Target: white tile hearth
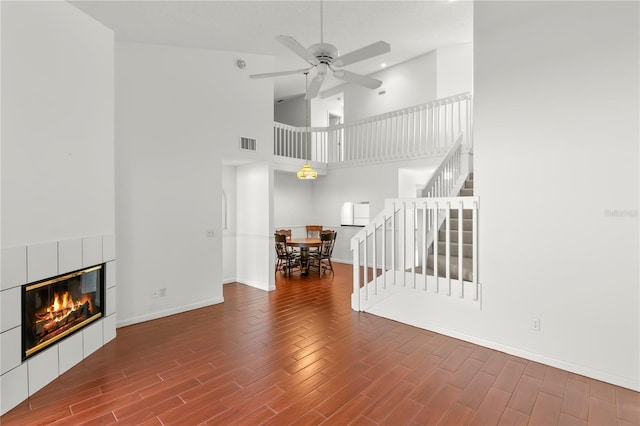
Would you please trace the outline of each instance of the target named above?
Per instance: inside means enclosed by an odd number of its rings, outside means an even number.
[[[0,332],[3,332],[15,327],[19,327],[21,324],[21,307],[20,303],[21,297],[21,287],[15,287],[10,289],[0,292]]]
[[[0,314],[0,415],[7,412],[91,354],[116,337],[116,280],[115,239],[114,235],[106,235],[42,243],[1,249]],[[106,263],[105,274],[105,297],[104,316],[85,327],[82,331],[53,344],[42,352],[22,362],[22,352],[20,315],[22,285],[101,263]]]
[[[46,243],[36,244],[27,246],[27,282],[33,282],[58,275],[58,242],[48,242]]]
[[[62,374],[83,360],[83,337],[82,333],[77,333],[58,343],[59,361],[59,373]]]
[[[28,398],[28,378],[27,365],[26,363],[10,371],[2,376],[1,389],[2,399],[0,409],[2,413],[4,413],[17,405],[24,400]]]
[[[109,316],[115,313],[116,299],[116,287],[111,287],[113,288],[108,288],[106,291],[106,316]]]
[[[54,380],[59,376],[59,371],[58,367],[59,363],[58,349],[54,346],[47,349],[28,359],[28,388],[29,396],[31,396],[48,384]]]
[[[103,259],[103,252],[102,239],[101,235],[96,237],[91,237],[83,238],[82,242],[83,252],[83,267],[87,267],[102,263]]]
[[[106,288],[108,289],[114,287],[116,284],[116,263],[115,261],[111,261],[107,263],[106,264],[106,275],[105,279],[106,283]]]
[[[83,256],[82,243],[82,239],[72,239],[58,242],[58,269],[60,274],[61,274],[77,270],[82,268],[82,262]]]
[[[4,332],[0,336],[2,342],[0,346],[1,353],[0,366],[0,374],[4,374],[20,365],[22,360],[21,353],[21,328],[17,327]]]
[[[103,330],[104,344],[116,338],[116,315],[112,314],[104,319],[102,323],[103,325]]]
[[[116,259],[116,250],[115,235],[107,235],[103,237],[103,261],[108,262]]]
[[[27,250],[26,246],[18,246],[20,247],[3,248],[1,252],[1,262],[2,266],[1,271],[1,279],[0,290],[5,290],[12,287],[19,286],[27,282]]]
[[[83,339],[83,349],[84,357],[88,356],[103,346],[103,326],[100,321],[98,321],[82,329]]]

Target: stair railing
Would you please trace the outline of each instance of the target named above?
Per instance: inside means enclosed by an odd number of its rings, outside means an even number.
[[[422,197],[430,198],[441,197],[455,197],[463,186],[466,178],[470,171],[470,162],[468,156],[468,152],[464,152],[462,143],[463,141],[463,135],[461,134],[442,160],[439,166],[433,173],[422,190]],[[428,249],[432,246],[436,233],[430,231],[426,236]],[[432,211],[427,211],[427,221],[432,224]],[[444,220],[444,217],[440,217],[439,230]]]
[[[433,173],[422,190],[422,197],[450,197],[456,195],[469,172],[469,161],[463,161],[463,153],[462,144],[465,136],[461,133],[456,140],[451,146],[438,167]]]
[[[418,291],[431,291],[449,296],[456,293],[459,298],[479,300],[478,277],[478,219],[479,197],[440,197],[436,198],[396,199],[387,200],[384,210],[379,214],[350,241],[353,255],[353,280],[352,309],[360,311],[364,311],[382,299],[402,289],[410,289]],[[431,271],[428,265],[429,249],[426,236],[430,233],[436,235],[442,222],[446,222],[444,253],[439,252],[439,247],[435,243],[432,254],[435,260]],[[452,243],[468,241],[470,238],[472,247],[471,262],[472,280],[465,280],[463,260],[463,244],[458,244],[457,254],[452,251]],[[470,211],[473,231],[463,231],[464,211]],[[457,279],[452,279],[451,257],[457,257]],[[437,257],[444,254],[445,262],[444,271],[440,269]],[[458,210],[458,219],[451,218],[451,210]],[[451,229],[454,219],[458,222],[457,229]]]
[[[313,127],[308,129],[311,137],[308,146],[304,146],[306,128],[289,126],[281,123],[274,123],[274,155],[302,159],[306,148],[311,161],[330,163],[356,163],[386,161],[444,154],[456,141],[459,135],[463,135],[462,143],[467,150],[471,149],[472,104],[470,92],[375,116],[352,123],[326,127]]]

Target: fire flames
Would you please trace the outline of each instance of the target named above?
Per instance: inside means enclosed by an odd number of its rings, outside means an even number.
[[[85,296],[75,302],[72,297],[67,291],[62,294],[55,293],[52,305],[47,308],[45,316],[39,319],[50,319],[59,321],[70,314],[70,313],[79,309],[86,303],[89,303],[89,311],[93,311],[92,298]]]
[[[60,294],[55,292],[52,304],[40,313],[36,315],[35,330],[35,334],[43,338],[50,333],[57,332],[57,330],[66,328],[79,320],[87,318],[89,314],[93,312],[93,299],[86,295],[75,301],[68,291]]]

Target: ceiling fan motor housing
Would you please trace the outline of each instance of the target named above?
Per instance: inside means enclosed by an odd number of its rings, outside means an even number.
[[[319,43],[312,45],[307,49],[309,53],[315,57],[319,62],[323,64],[330,65],[335,59],[339,57],[339,53],[337,48],[333,45],[328,43]]]

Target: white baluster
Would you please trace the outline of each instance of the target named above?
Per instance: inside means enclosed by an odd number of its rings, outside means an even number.
[[[352,306],[355,300],[356,305],[355,308],[358,311],[362,311],[361,306],[361,300],[360,277],[360,240],[357,240],[357,242],[354,246],[352,243],[353,259],[353,266],[352,270],[353,276],[353,289]]]
[[[369,294],[368,261],[368,249],[369,245],[368,240],[368,235],[365,230],[364,238],[363,263],[364,270],[363,277],[364,275],[365,295],[365,300],[369,301]]]
[[[422,237],[423,235],[422,243],[422,277],[424,281],[424,290],[427,291],[427,253],[428,249],[427,244],[428,228],[427,230],[428,216],[427,204],[424,200],[422,206],[423,210],[422,221]]]
[[[439,220],[439,204],[437,201],[434,203],[433,216],[433,227],[432,227],[434,235],[434,267],[435,287],[434,292],[437,293],[439,292],[439,270],[438,266],[439,246],[439,228],[438,224]]]
[[[372,271],[375,291],[376,296],[378,293],[378,289],[377,258],[377,234],[375,225],[373,229],[372,240],[373,251],[372,254],[372,261],[373,267]]]
[[[382,220],[382,237],[381,235],[382,243],[381,241],[382,249],[381,251],[382,261],[383,287],[386,291],[387,285],[387,277],[386,270],[387,272],[386,255],[386,235],[387,219],[386,215],[383,215]]]
[[[458,212],[458,269],[458,277],[459,281],[460,291],[459,297],[464,299],[464,291],[463,268],[463,211],[463,203],[459,201]]]
[[[396,285],[396,272],[397,268],[396,257],[397,233],[396,218],[396,207],[395,202],[392,205],[392,223],[391,225],[392,229],[391,237],[392,235],[391,250],[391,257],[393,276],[393,284]]]
[[[473,201],[472,218],[472,258],[473,256],[472,263],[473,265],[472,270],[473,278],[474,296],[474,300],[477,301],[479,297],[479,282],[478,259],[478,218],[479,206],[477,201]]]
[[[451,296],[451,273],[450,269],[451,255],[451,230],[450,211],[451,209],[450,202],[446,202],[446,208],[445,210],[446,214],[445,219],[446,223],[445,236],[446,241],[445,243],[446,253],[445,260],[446,274],[447,291],[447,295]]]

